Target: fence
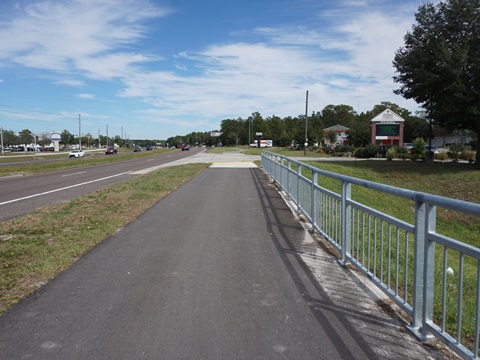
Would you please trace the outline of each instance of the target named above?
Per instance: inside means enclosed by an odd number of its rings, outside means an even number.
[[[437,232],[437,207],[445,211],[458,212],[477,224],[480,219],[480,204],[472,203],[394,187],[325,171],[289,158],[262,151],[262,168],[286,193],[318,232],[338,250],[341,255],[339,262],[344,265],[351,263],[368,278],[411,317],[411,324],[406,328],[422,342],[437,337],[465,359],[479,359],[480,291],[480,249]],[[352,196],[352,185],[356,192],[365,191],[374,196],[387,196],[391,202],[387,205],[410,206],[415,210],[412,223],[394,217],[354,200]],[[326,182],[337,182],[338,192],[321,185]],[[461,236],[462,229],[458,229],[456,237]]]

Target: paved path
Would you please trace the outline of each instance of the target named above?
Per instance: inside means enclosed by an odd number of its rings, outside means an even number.
[[[275,359],[425,359],[431,356],[440,357],[418,343],[402,331],[403,325],[376,306],[374,295],[354,277],[318,246],[260,170],[252,168],[231,169],[210,168],[165,198],[138,218],[89,252],[68,270],[0,317],[0,359]]]

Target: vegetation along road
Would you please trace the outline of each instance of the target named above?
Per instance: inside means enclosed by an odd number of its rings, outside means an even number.
[[[137,174],[135,172],[191,156],[205,150],[197,148],[187,152],[177,151],[158,154],[150,153],[148,157],[135,158],[124,161],[115,161],[106,163],[96,164],[97,158],[93,162],[86,159],[66,159],[67,164],[55,163],[53,169],[70,165],[75,167],[67,169],[42,173],[30,176],[22,176],[29,170],[26,164],[15,165],[10,167],[11,176],[0,177],[1,190],[0,197],[0,221],[22,215],[47,204],[59,203],[127,179]],[[34,166],[42,168],[44,164],[36,162]],[[120,156],[116,160],[124,159]]]

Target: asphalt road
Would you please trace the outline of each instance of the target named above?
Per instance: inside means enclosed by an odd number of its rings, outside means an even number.
[[[43,206],[69,200],[84,194],[93,192],[98,189],[120,181],[126,180],[134,176],[136,172],[152,167],[170,163],[174,161],[184,160],[189,157],[204,151],[201,147],[190,151],[180,151],[164,154],[157,154],[153,152],[151,157],[77,168],[27,176],[0,177],[0,222],[25,214]],[[80,162],[84,159],[68,159],[64,161]]]
[[[210,168],[162,200],[130,224],[91,250],[69,269],[0,317],[0,359],[289,359],[425,359],[431,354],[402,332],[397,320],[381,311],[366,289],[329,256],[322,252],[259,169],[238,169]]]

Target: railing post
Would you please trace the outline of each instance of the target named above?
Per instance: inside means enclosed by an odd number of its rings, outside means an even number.
[[[300,177],[302,170],[302,166],[299,164],[298,163],[297,171],[296,198],[297,209],[297,213],[301,214],[300,207]]]
[[[277,179],[278,179],[277,175],[278,161],[278,155],[274,155],[274,160],[273,164],[274,168],[273,169],[274,174],[273,178],[274,176],[274,181],[277,182],[278,182]]]
[[[435,209],[420,200],[415,200],[415,223],[414,246],[413,283],[412,322],[407,328],[415,337],[421,341],[425,341],[428,339],[427,332],[424,327],[426,320],[432,316],[432,309],[433,303],[428,304],[428,299],[433,300],[433,268],[434,264],[433,251],[427,244],[429,228],[435,225],[435,220],[430,221],[432,216],[435,217]],[[428,266],[432,267],[429,270]]]
[[[429,233],[436,232],[436,206],[428,204],[426,207],[426,232],[425,237],[426,245],[425,249],[424,284],[424,291],[423,295],[424,299],[423,306],[423,335],[428,339],[433,338],[433,335],[429,334],[424,325],[433,321],[434,290],[434,281],[435,259],[435,242],[429,240]]]
[[[290,178],[291,166],[291,162],[288,158],[287,161],[287,170],[286,172],[287,176],[286,187],[287,191],[287,195],[291,198],[291,193]]]
[[[347,201],[351,199],[351,184],[346,181],[342,181],[341,198],[341,258],[338,262],[345,267],[348,264],[347,255],[350,256],[351,238],[351,205],[347,205]]]
[[[318,178],[318,173],[314,171],[312,173],[311,194],[311,215],[312,231],[314,231],[316,227],[317,206],[316,195],[316,191],[315,189],[317,184]]]

